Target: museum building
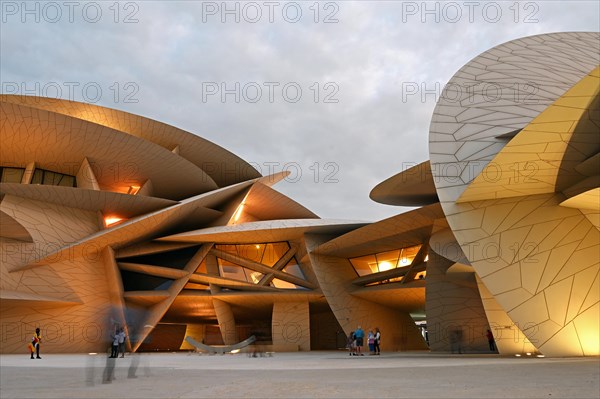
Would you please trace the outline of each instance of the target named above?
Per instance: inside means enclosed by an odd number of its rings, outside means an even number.
[[[376,202],[415,209],[375,223],[323,219],[271,187],[287,177],[284,172],[263,177],[252,165],[227,150],[192,133],[141,116],[85,103],[29,96],[0,95],[0,297],[0,353],[23,353],[35,327],[41,327],[45,352],[96,352],[105,350],[112,329],[126,327],[130,351],[192,350],[185,336],[209,345],[232,345],[253,335],[270,351],[303,351],[345,348],[347,335],[359,326],[366,330],[380,328],[382,351],[428,350],[447,353],[459,339],[462,352],[488,352],[487,329],[493,333],[500,355],[589,356],[600,355],[600,33],[573,32],[544,34],[503,43],[473,58],[450,79],[435,107],[429,133],[429,160],[398,173],[373,188],[369,196]]]

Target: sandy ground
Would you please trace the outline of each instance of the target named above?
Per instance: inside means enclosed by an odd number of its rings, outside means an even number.
[[[600,398],[600,358],[505,358],[494,355],[438,355],[426,353],[392,353],[379,356],[350,357],[344,352],[277,353],[272,357],[251,358],[244,354],[215,356],[181,353],[158,353],[126,356],[115,360],[114,379],[103,384],[104,373],[111,362],[104,355],[70,354],[44,354],[42,359],[31,360],[27,355],[0,355],[0,398],[223,398],[504,398]]]

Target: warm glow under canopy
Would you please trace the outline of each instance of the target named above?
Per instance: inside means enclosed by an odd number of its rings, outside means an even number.
[[[358,257],[349,259],[359,276],[362,276],[374,273],[382,272],[411,265],[413,261],[422,246],[418,245],[399,249],[385,252]]]
[[[104,217],[104,222],[106,227],[116,224],[125,219],[114,215],[108,215]]]

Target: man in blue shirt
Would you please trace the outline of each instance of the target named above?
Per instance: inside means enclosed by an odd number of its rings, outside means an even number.
[[[355,332],[357,351],[360,356],[364,356],[364,355],[362,352],[361,353],[365,334],[360,325]]]

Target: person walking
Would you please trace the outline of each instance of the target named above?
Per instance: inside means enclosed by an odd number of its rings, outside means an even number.
[[[125,343],[126,335],[123,327],[121,327],[119,332],[118,335],[118,352],[121,353],[121,358],[124,358],[125,352]]]
[[[119,337],[119,330],[115,328],[115,333],[111,336],[112,340],[111,353],[110,358],[116,358],[118,357]]]
[[[378,327],[377,326],[375,330],[374,341],[374,354],[376,355],[380,355],[380,349],[381,335],[380,331]]]
[[[351,331],[347,338],[347,346],[349,350],[349,356],[356,356],[356,343],[355,332]]]

